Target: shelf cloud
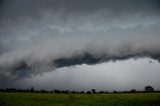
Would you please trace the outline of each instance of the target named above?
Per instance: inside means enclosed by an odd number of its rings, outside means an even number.
[[[131,58],[148,57],[160,61],[160,16],[159,12],[160,8],[160,4],[159,0],[112,0],[64,0],[16,0],[12,1],[8,0],[1,0],[0,3],[0,80],[4,80],[8,79],[11,80],[19,78],[29,77],[53,70],[57,68],[83,64],[87,64],[91,65],[110,61],[125,60]]]

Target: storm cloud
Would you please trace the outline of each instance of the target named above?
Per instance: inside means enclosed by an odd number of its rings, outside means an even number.
[[[102,1],[94,0],[12,0],[14,1],[6,0],[1,0],[0,3],[0,72],[1,80],[11,79],[11,80],[19,78],[29,77],[46,72],[55,70],[56,68],[81,64],[96,64],[110,61],[123,60],[131,58],[149,57],[160,61],[160,16],[159,12],[160,8],[160,4],[159,0],[100,0]]]

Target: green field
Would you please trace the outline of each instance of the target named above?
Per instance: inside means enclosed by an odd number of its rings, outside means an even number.
[[[159,106],[160,100],[160,93],[144,93],[126,94],[60,94],[42,93],[0,93],[0,106]]]

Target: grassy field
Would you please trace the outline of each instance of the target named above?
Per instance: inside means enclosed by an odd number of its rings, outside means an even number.
[[[0,106],[160,106],[158,105],[153,105],[159,103],[160,103],[160,93],[144,93],[126,94],[60,94],[42,93],[0,93]]]

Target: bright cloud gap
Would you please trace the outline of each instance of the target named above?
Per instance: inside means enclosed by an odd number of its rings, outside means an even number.
[[[34,85],[35,89],[46,89],[51,90],[55,89],[68,90],[79,90],[79,91],[83,90],[85,91],[90,90],[93,88],[97,90],[98,91],[102,90],[105,91],[112,91],[114,90],[121,91],[134,89],[139,90],[144,90],[144,87],[149,85],[154,87],[157,91],[158,90],[160,89],[159,77],[160,71],[159,72],[160,64],[157,60],[156,60],[149,58],[141,58],[133,59],[135,58],[131,58],[126,60],[122,61],[119,60],[115,62],[111,61],[106,63],[106,62],[101,63],[93,65],[82,64],[68,67],[58,68],[54,71],[43,73],[45,74],[34,76],[36,77],[29,78],[25,78],[22,80],[16,80],[16,83],[9,85],[11,86],[16,85],[16,87],[22,88],[26,88]],[[16,84],[17,82],[18,86]]]

